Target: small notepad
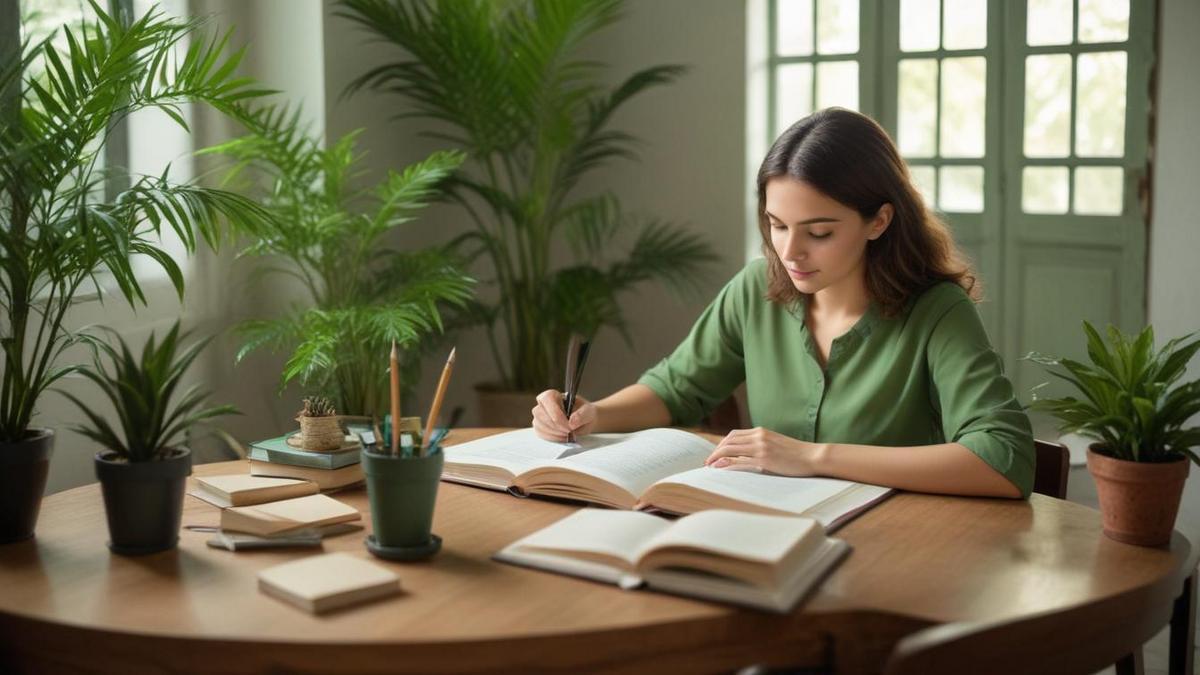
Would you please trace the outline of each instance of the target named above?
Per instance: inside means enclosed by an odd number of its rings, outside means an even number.
[[[347,553],[339,552],[309,557],[264,569],[258,575],[259,587],[261,591],[315,614],[396,594],[400,591],[400,578],[387,568]]]

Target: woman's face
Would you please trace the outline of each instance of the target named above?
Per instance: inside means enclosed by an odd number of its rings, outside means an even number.
[[[886,230],[891,218],[892,206],[886,203],[875,217],[866,221],[853,209],[832,199],[804,182],[789,176],[778,176],[769,180],[766,186],[765,210],[773,247],[787,271],[795,287],[802,293],[813,294],[828,288],[860,283],[867,242],[877,238]]]

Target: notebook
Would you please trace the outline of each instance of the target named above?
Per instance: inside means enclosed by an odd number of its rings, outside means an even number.
[[[385,567],[344,552],[339,552],[308,557],[266,568],[257,574],[260,591],[313,613],[319,613],[396,594],[400,591],[400,581],[397,575]]]
[[[222,510],[220,525],[221,531],[240,532],[261,535],[273,535],[303,528],[312,528],[339,523],[361,520],[361,514],[354,508],[326,495],[317,494],[250,506],[233,507]]]
[[[195,477],[196,489],[189,491],[188,494],[222,508],[256,504],[318,493],[319,489],[314,482],[289,478],[262,477],[245,474],[230,474],[215,476]]]

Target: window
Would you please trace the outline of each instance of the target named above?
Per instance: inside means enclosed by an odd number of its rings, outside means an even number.
[[[1045,378],[1037,368],[1018,358],[1031,350],[1080,356],[1080,319],[1134,329],[1144,322],[1145,220],[1137,201],[1147,159],[1150,68],[1153,64],[1153,3],[1115,0],[767,0],[769,141],[795,120],[828,104],[849,107],[873,116],[892,134],[927,202],[944,216],[979,272],[987,299],[980,309],[993,340],[1005,358],[1021,395]]]
[[[157,110],[141,110],[118,122],[111,132],[103,155],[98,158],[97,166],[124,167],[130,176],[161,175],[166,169],[174,182],[186,182],[192,179],[194,172],[191,153],[193,149],[191,136],[164,113]],[[54,43],[65,49],[67,43],[63,29],[64,25],[78,34],[81,24],[95,20],[95,14],[90,5],[82,0],[22,0],[21,37],[36,42],[55,34]],[[182,18],[187,15],[187,0],[109,0],[108,11],[116,16],[119,6],[137,18],[156,6],[157,11]],[[161,267],[152,261],[135,257],[133,263],[135,271],[143,281],[167,283],[167,277]],[[162,245],[186,273],[188,261],[184,244],[172,230],[162,235]],[[112,175],[106,188],[111,198],[128,184],[127,179],[117,173]],[[191,105],[185,105],[180,107],[182,116],[190,125],[192,117]],[[35,75],[46,65],[35,62],[32,66]],[[180,54],[187,50],[188,45],[186,41],[176,47]]]

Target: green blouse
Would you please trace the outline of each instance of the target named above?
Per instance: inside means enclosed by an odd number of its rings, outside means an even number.
[[[694,425],[745,380],[751,423],[805,441],[902,447],[954,442],[964,445],[1019,488],[1023,497],[1032,492],[1034,455],[1031,426],[1003,372],[1001,360],[991,346],[974,304],[960,286],[941,282],[918,296],[904,315],[886,320],[872,306],[850,331],[834,340],[824,370],[804,321],[803,304],[790,308],[766,300],[766,260],[753,261],[723,288],[674,352],[640,377],[639,382],[651,388],[670,409],[673,425]]]

